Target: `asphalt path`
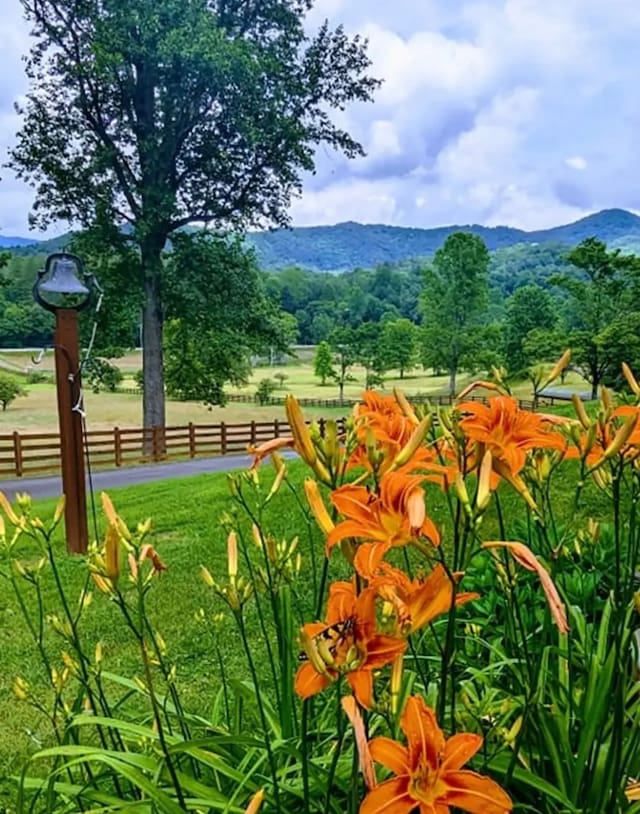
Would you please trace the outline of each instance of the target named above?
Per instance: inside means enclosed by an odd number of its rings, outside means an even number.
[[[251,464],[252,457],[248,455],[230,455],[211,458],[204,458],[171,463],[153,464],[109,470],[99,470],[92,473],[93,486],[94,492],[158,481],[173,479],[180,479],[202,474],[226,472],[246,468]],[[57,497],[62,494],[61,476],[57,476],[0,480],[0,491],[4,492],[13,501],[17,492],[26,492],[34,499]]]

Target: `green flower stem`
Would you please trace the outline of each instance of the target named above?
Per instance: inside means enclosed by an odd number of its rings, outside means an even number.
[[[256,697],[264,735],[265,745],[267,752],[274,790],[274,795],[276,804],[276,808],[278,812],[282,811],[280,799],[276,764],[275,759],[271,745],[271,734],[269,731],[267,720],[262,701],[262,695],[258,676],[247,635],[241,608],[233,613],[237,622],[256,694]]]

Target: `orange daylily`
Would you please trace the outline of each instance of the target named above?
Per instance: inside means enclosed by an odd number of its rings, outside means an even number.
[[[370,754],[363,717],[357,704],[353,696],[346,696],[341,699],[341,705],[343,710],[347,716],[354,730],[354,738],[359,760],[359,768],[363,776],[364,781],[368,789],[374,788],[376,784],[375,772],[372,759]]]
[[[380,575],[369,585],[376,590],[380,598],[390,603],[396,619],[397,635],[409,635],[426,626],[438,616],[449,612],[453,601],[457,606],[480,597],[478,593],[463,593],[455,594],[455,585],[441,564],[436,565],[429,575],[423,578],[411,579],[402,571],[382,562]]]
[[[567,458],[584,458],[587,466],[594,468],[608,459],[620,454],[629,459],[637,456],[640,451],[640,407],[629,405],[624,405],[613,410],[607,420],[602,419],[592,426],[588,423],[588,419],[583,419],[587,424],[575,448],[569,449]]]
[[[406,640],[378,633],[376,627],[376,592],[367,588],[356,596],[354,585],[348,582],[338,582],[331,585],[325,623],[313,623],[303,626],[301,637],[307,660],[298,670],[295,680],[295,690],[301,698],[306,699],[320,692],[341,675],[345,676],[359,704],[367,709],[373,705],[373,672],[390,663],[406,649]]]
[[[456,408],[459,412],[468,414],[460,421],[460,426],[466,437],[482,447],[481,460],[485,449],[491,452],[495,471],[502,476],[505,467],[513,475],[517,475],[524,467],[528,451],[535,449],[549,449],[565,450],[566,443],[562,435],[549,429],[552,422],[549,417],[520,409],[516,400],[505,396],[489,398],[488,405],[476,402],[463,402]]]
[[[493,541],[482,543],[482,548],[506,548],[511,554],[518,564],[527,570],[535,572],[539,578],[548,603],[553,620],[560,632],[565,634],[569,632],[566,610],[556,587],[550,575],[528,546],[519,542]]]
[[[338,542],[348,538],[355,538],[361,541],[354,560],[354,565],[361,575],[367,577],[374,574],[383,556],[389,548],[405,545],[416,538],[427,537],[434,546],[439,545],[440,537],[437,528],[426,514],[424,492],[421,485],[424,480],[423,475],[408,475],[400,471],[384,473],[380,481],[379,494],[375,494],[363,486],[346,485],[334,490],[330,500],[345,519],[327,534],[327,548],[328,552]]]
[[[508,814],[513,808],[511,799],[494,780],[461,768],[481,747],[483,740],[479,735],[468,733],[457,734],[446,740],[433,712],[420,697],[413,696],[408,699],[400,724],[407,739],[407,746],[386,737],[375,738],[369,743],[372,759],[390,769],[394,776],[372,789],[361,803],[359,814],[410,814],[418,811],[422,814],[450,814],[452,808],[476,814]]]
[[[295,441],[293,437],[287,437],[283,436],[271,439],[256,446],[250,445],[247,450],[253,457],[253,461],[251,467],[252,470],[257,468],[265,457],[285,448],[295,448]]]
[[[354,408],[356,431],[359,445],[350,456],[349,467],[361,466],[367,469],[372,467],[368,452],[368,447],[372,441],[379,456],[378,474],[388,471],[393,465],[400,451],[406,448],[420,423],[414,414],[410,412],[410,406],[402,396],[405,407],[394,396],[382,396],[374,391],[368,391],[363,394],[363,402]],[[420,444],[412,451],[411,458],[403,467],[406,471],[426,470],[430,473],[429,479],[442,483],[441,468],[437,463],[435,451]]]

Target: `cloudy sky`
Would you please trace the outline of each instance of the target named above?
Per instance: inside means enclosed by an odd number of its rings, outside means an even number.
[[[369,38],[374,74],[385,81],[372,105],[359,105],[341,115],[349,130],[365,145],[368,157],[350,162],[325,150],[319,150],[316,175],[306,179],[304,195],[292,207],[294,225],[327,224],[346,220],[428,227],[453,223],[507,224],[524,228],[540,228],[574,220],[590,212],[613,206],[640,211],[640,4],[637,0],[317,0],[308,25],[318,25],[325,17]],[[29,46],[28,29],[22,21],[19,0],[2,0],[3,47],[0,56],[0,151],[5,154],[19,123],[12,103],[26,89],[20,56]],[[25,234],[32,194],[4,169],[0,183],[0,234]]]

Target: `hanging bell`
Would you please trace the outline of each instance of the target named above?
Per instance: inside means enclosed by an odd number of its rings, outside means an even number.
[[[34,287],[34,295],[39,304],[49,310],[53,310],[69,308],[80,310],[89,302],[91,291],[82,280],[84,274],[81,261],[73,255],[61,254],[54,254],[47,259],[45,270],[39,274],[39,277]]]

